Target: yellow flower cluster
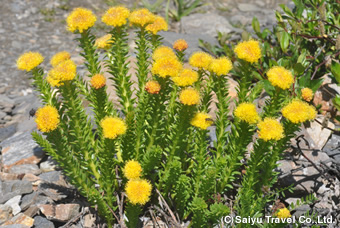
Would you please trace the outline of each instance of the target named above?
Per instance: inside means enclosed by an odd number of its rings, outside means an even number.
[[[285,207],[286,208],[279,209],[277,213],[276,212],[276,217],[282,219],[286,218],[290,218],[291,216],[290,211]]]
[[[107,49],[111,48],[111,47],[113,43],[112,36],[111,34],[107,34],[97,39],[96,40],[94,44],[97,48],[103,49]]]
[[[254,124],[258,122],[260,119],[260,118],[256,110],[256,106],[254,104],[244,102],[246,103],[240,103],[237,107],[234,112],[234,115],[241,120],[246,122],[250,124]]]
[[[156,48],[153,53],[152,58],[154,60],[155,60],[166,57],[169,58],[176,58],[176,54],[174,52],[170,47],[165,46],[161,46],[157,48]]]
[[[130,11],[127,8],[120,6],[117,7],[112,7],[108,9],[101,19],[103,23],[104,23],[107,25],[116,27],[120,27],[126,24],[127,22],[127,20],[130,15]]]
[[[201,68],[207,70],[209,69],[209,66],[213,60],[213,57],[207,53],[203,52],[196,52],[192,54],[189,59],[189,64],[194,67]]]
[[[232,68],[232,63],[229,58],[225,57],[221,57],[217,59],[213,59],[209,67],[209,70],[214,73],[218,76],[225,75],[229,73],[229,72]]]
[[[96,18],[92,11],[84,8],[77,8],[73,10],[67,18],[66,20],[68,28],[69,31],[74,32],[77,30],[81,33],[94,25],[96,21]]]
[[[164,18],[160,16],[156,16],[154,22],[146,26],[146,30],[155,35],[160,31],[167,31],[168,29],[168,25]]]
[[[283,67],[279,66],[275,66],[271,68],[270,68],[268,72],[267,73],[268,79],[272,85],[278,87],[282,89],[289,89],[292,84],[294,81],[292,73],[288,70]]]
[[[62,51],[57,53],[51,58],[50,63],[53,67],[55,67],[60,63],[70,59],[71,57],[70,53],[66,51]]]
[[[317,113],[315,107],[303,101],[296,99],[292,101],[282,109],[282,115],[286,118],[293,123],[297,124],[298,123],[302,123],[309,120],[313,120],[316,116]]]
[[[172,77],[173,82],[178,86],[184,87],[193,85],[193,83],[197,82],[199,77],[197,72],[191,69],[183,69],[178,76],[174,77]]]
[[[48,105],[38,109],[36,112],[36,117],[35,121],[39,130],[43,132],[50,132],[56,129],[58,126],[60,122],[60,117],[58,112],[56,108]]]
[[[308,102],[309,102],[313,99],[313,95],[314,95],[312,90],[309,88],[303,88],[301,91],[303,100],[304,100]]]
[[[55,85],[50,84],[53,86],[60,85],[62,82],[72,80],[75,78],[76,74],[76,67],[75,63],[71,60],[67,60],[60,63],[55,67],[49,71],[47,79],[50,82],[54,82]]]
[[[198,91],[195,89],[191,88],[187,88],[183,90],[182,90],[179,98],[181,103],[185,105],[194,105],[198,104],[200,100],[200,96]]]
[[[123,172],[126,178],[131,179],[136,179],[140,178],[142,172],[142,168],[139,162],[134,160],[131,160],[127,162],[124,167]]]
[[[275,140],[277,141],[283,138],[284,136],[284,132],[283,127],[280,122],[272,118],[268,118],[268,117],[261,121],[259,122],[257,126],[259,128],[258,132],[259,138],[263,139],[264,141]]]
[[[155,61],[152,67],[152,73],[155,75],[159,75],[159,76],[164,78],[168,76],[172,77],[176,77],[182,69],[183,67],[180,61],[176,58],[162,57],[164,58],[160,58]]]
[[[36,52],[29,52],[22,54],[17,60],[17,68],[20,70],[25,70],[28,72],[30,71],[42,63],[44,59],[42,55],[40,53]]]
[[[158,94],[161,89],[161,88],[160,84],[156,81],[148,81],[146,84],[145,89],[148,93],[153,94]]]
[[[106,77],[105,79],[104,75],[100,74],[95,74],[95,75],[91,77],[91,81],[90,82],[92,87],[96,89],[99,89],[105,86],[106,84]]]
[[[117,138],[120,135],[125,134],[127,127],[125,123],[121,118],[115,117],[106,117],[102,120],[101,120],[100,124],[103,130],[103,134],[104,138],[113,139]]]
[[[155,15],[151,13],[148,9],[142,8],[144,9],[139,9],[132,12],[129,17],[129,20],[131,24],[143,27],[149,24],[154,22],[155,20]]]
[[[213,120],[212,120],[210,115],[206,113],[198,112],[191,121],[190,123],[194,126],[199,128],[203,130],[205,130],[210,126],[213,124]]]
[[[240,43],[235,47],[234,51],[239,59],[241,59],[251,63],[254,63],[258,61],[261,57],[261,49],[258,41],[254,40],[250,40],[248,41],[244,41]]]
[[[146,180],[140,179],[132,179],[128,181],[125,188],[126,194],[130,202],[135,205],[136,204],[145,205],[150,199],[152,187],[150,183]]]
[[[173,49],[178,50],[176,51],[181,51],[181,52],[187,49],[188,47],[188,43],[183,39],[178,39],[180,40],[176,40],[173,45]]]

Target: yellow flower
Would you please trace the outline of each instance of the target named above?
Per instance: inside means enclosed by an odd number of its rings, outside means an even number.
[[[111,34],[107,34],[97,39],[96,40],[94,46],[96,46],[98,48],[105,49],[109,49],[112,45],[113,43],[112,36]]]
[[[237,107],[234,112],[235,116],[241,120],[251,124],[257,123],[260,119],[260,118],[256,110],[256,108],[254,104],[250,103],[240,103]]]
[[[142,172],[142,168],[138,161],[132,160],[131,160],[127,162],[124,167],[123,172],[126,178],[131,179],[136,179],[140,177]]]
[[[69,31],[74,32],[77,30],[81,33],[94,25],[96,21],[96,18],[92,11],[84,8],[76,8],[70,13],[66,20],[68,28]]]
[[[71,58],[71,57],[70,53],[66,51],[61,51],[63,52],[59,52],[54,55],[51,59],[50,64],[54,67],[55,67],[60,63]]]
[[[102,20],[102,22],[110,26],[119,27],[126,24],[127,23],[127,19],[130,15],[130,11],[127,8],[120,6],[116,7],[113,7],[109,8],[103,16],[101,20]]]
[[[163,57],[164,58],[157,59],[154,63],[152,67],[152,73],[155,75],[159,75],[159,76],[164,78],[168,76],[172,77],[176,77],[182,69],[183,67],[180,61],[177,61],[179,60],[175,58],[171,58]]]
[[[286,118],[293,123],[297,124],[298,123],[302,123],[309,120],[313,120],[316,116],[317,113],[315,107],[303,101],[296,99],[292,101],[282,109],[282,115]]]
[[[194,105],[198,104],[200,100],[200,96],[198,91],[192,88],[187,88],[183,90],[182,90],[179,98],[181,103],[185,105]]]
[[[292,84],[294,80],[291,72],[283,67],[279,66],[275,66],[271,68],[270,68],[268,72],[267,73],[268,79],[272,85],[278,87],[282,89],[289,89]]]
[[[241,59],[251,63],[254,63],[258,61],[261,57],[261,51],[260,46],[258,41],[254,40],[250,40],[248,41],[244,41],[240,43],[235,47],[234,51],[239,59]]]
[[[28,72],[30,71],[42,63],[44,59],[40,53],[36,52],[29,52],[22,54],[17,60],[17,68],[20,70],[25,70]]]
[[[99,89],[105,86],[106,84],[106,78],[101,74],[95,74],[95,75],[91,77],[91,81],[90,82],[92,87],[96,89]]]
[[[155,19],[155,21],[153,23],[149,24],[146,26],[146,30],[155,35],[160,31],[167,31],[168,29],[168,25],[164,18],[160,16],[156,16]]]
[[[126,185],[125,189],[127,197],[132,204],[138,204],[143,205],[147,203],[150,199],[152,187],[150,183],[146,180],[140,179],[132,179],[134,180],[129,180]]]
[[[213,124],[213,120],[212,120],[210,115],[206,113],[198,112],[191,121],[190,123],[194,126],[199,128],[205,130],[210,126]]]
[[[157,48],[156,47],[155,51],[154,51],[152,56],[153,60],[155,60],[166,57],[169,58],[177,58],[176,55],[172,49],[166,46],[161,46]]]
[[[286,218],[290,218],[291,216],[290,211],[285,207],[286,208],[279,209],[276,214],[276,217],[282,219]]]
[[[141,26],[143,27],[148,24],[153,23],[155,20],[155,15],[151,13],[148,9],[142,8],[144,9],[139,9],[134,11],[130,14],[129,21],[134,25]]]
[[[217,59],[213,59],[209,67],[209,70],[214,73],[218,76],[225,75],[229,73],[229,72],[232,68],[232,62],[226,57],[221,57]]]
[[[189,69],[183,69],[178,76],[174,77],[172,77],[173,82],[178,86],[183,86],[181,87],[190,86],[194,83],[197,82],[199,77],[197,72],[193,70]]]
[[[46,78],[46,81],[53,87],[58,87],[64,84],[64,83],[58,80],[53,78],[53,77],[50,76],[52,75],[48,75]]]
[[[102,120],[101,120],[100,124],[103,130],[103,132],[104,138],[113,139],[117,138],[117,136],[118,136],[126,133],[127,127],[123,120],[117,117],[106,117]]]
[[[156,81],[148,81],[146,84],[145,89],[148,93],[153,94],[158,94],[161,88],[160,84]]]
[[[263,139],[264,141],[275,140],[279,140],[284,137],[283,132],[283,127],[280,122],[279,122],[276,120],[275,119],[266,117],[263,121],[260,121],[257,125],[258,129],[259,128],[258,132],[259,138]]]
[[[59,63],[57,66],[50,70],[48,77],[50,77],[54,80],[56,80],[60,82],[71,80],[72,80],[75,78],[76,74],[76,67],[75,63],[71,60],[66,60],[66,61]]]
[[[194,67],[201,68],[208,70],[209,66],[211,63],[213,59],[214,58],[210,55],[204,52],[194,52],[189,59],[189,64]]]
[[[305,101],[310,102],[313,98],[313,91],[309,88],[304,88],[301,90],[302,96],[302,97]]]
[[[54,130],[58,127],[58,125],[60,122],[60,117],[58,112],[56,108],[48,105],[38,109],[36,112],[36,117],[35,122],[37,123],[37,127],[40,131],[45,132],[50,132]]]
[[[181,52],[187,49],[188,47],[188,46],[187,42],[183,39],[178,39],[180,40],[176,40],[173,45],[173,49],[178,50],[176,51],[181,51]]]

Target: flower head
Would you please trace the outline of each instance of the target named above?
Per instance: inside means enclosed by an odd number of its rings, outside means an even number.
[[[50,75],[49,74],[46,78],[46,81],[53,87],[58,87],[64,84],[64,83],[59,80],[58,80],[54,78]]]
[[[147,203],[150,199],[151,192],[152,188],[151,184],[146,180],[140,179],[132,179],[127,182],[125,189],[127,197],[132,204],[138,204],[143,205]]]
[[[250,103],[242,103],[238,105],[234,112],[235,116],[241,120],[246,122],[250,124],[254,124],[257,123],[260,119],[260,118],[256,110],[256,108],[254,104]]]
[[[260,46],[258,41],[254,40],[250,40],[248,41],[244,41],[240,43],[235,47],[234,51],[239,59],[241,59],[251,63],[254,63],[258,61],[261,57],[261,51]]]
[[[103,23],[110,26],[119,27],[125,25],[127,22],[128,17],[130,16],[130,12],[127,8],[120,6],[116,7],[112,7],[108,9],[101,19]]]
[[[296,99],[292,101],[282,109],[282,115],[286,118],[293,123],[297,124],[298,123],[302,123],[309,120],[313,120],[316,116],[317,113],[315,107],[303,101]]]
[[[173,44],[173,49],[178,50],[176,51],[181,51],[181,52],[187,49],[188,47],[188,43],[183,39],[178,39],[180,40],[176,40]]]
[[[158,94],[161,89],[161,88],[160,84],[156,81],[148,81],[146,84],[145,89],[148,93],[153,94]]]
[[[174,52],[170,47],[165,46],[161,46],[157,48],[156,48],[154,52],[153,51],[152,59],[155,60],[166,57],[169,58],[177,58],[175,53]]]
[[[36,117],[35,122],[37,123],[37,127],[40,131],[45,132],[50,132],[54,130],[58,127],[58,125],[60,122],[60,117],[58,112],[56,108],[52,106],[48,105],[47,105],[37,110],[35,115]]]
[[[126,178],[131,179],[135,179],[140,178],[142,172],[142,168],[139,162],[134,160],[131,160],[127,162],[124,167],[123,172]]]
[[[214,73],[218,76],[225,75],[229,73],[229,72],[232,68],[232,62],[226,57],[221,57],[217,59],[213,59],[209,67],[209,70]]]
[[[198,104],[200,100],[200,96],[198,91],[195,89],[191,88],[187,88],[183,90],[182,90],[179,98],[181,103],[185,105],[194,105]]]
[[[258,129],[259,128],[258,132],[259,138],[263,139],[264,141],[275,140],[277,141],[283,138],[283,127],[280,122],[279,122],[276,120],[275,119],[266,117],[263,121],[260,121],[257,125]]]
[[[22,54],[17,60],[17,68],[20,70],[25,70],[28,72],[30,71],[42,63],[44,59],[42,55],[40,53],[36,52],[29,52]]]
[[[91,81],[90,82],[92,87],[96,89],[99,89],[105,86],[106,84],[106,77],[105,79],[104,75],[100,74],[95,74],[95,75],[91,77]]]
[[[178,76],[174,77],[172,77],[173,82],[178,86],[184,87],[186,86],[190,86],[194,83],[197,82],[199,77],[197,72],[191,69],[183,69]]]
[[[213,59],[213,57],[207,53],[203,52],[196,52],[192,54],[189,59],[189,64],[194,67],[201,68],[208,70],[209,66]]]
[[[291,216],[290,211],[285,207],[280,209],[276,212],[276,217],[282,219],[286,218],[290,218]]]
[[[159,76],[164,78],[168,76],[172,77],[176,77],[182,69],[183,67],[181,63],[177,58],[173,58],[163,57],[164,58],[157,59],[154,63],[152,67],[152,73],[155,75],[159,75]]]
[[[121,118],[115,117],[106,117],[102,120],[101,120],[100,124],[103,130],[103,132],[104,138],[113,139],[117,138],[120,135],[125,134],[127,127],[125,123]]]
[[[270,68],[268,72],[267,73],[268,79],[272,85],[278,87],[282,89],[289,89],[293,82],[294,82],[293,77],[291,72],[283,67],[279,66],[275,66],[271,68]]]
[[[310,102],[313,98],[313,91],[309,88],[303,88],[301,91],[303,100],[304,100],[308,102]]]
[[[140,26],[143,27],[146,25],[154,22],[156,18],[154,14],[152,13],[147,9],[143,8],[144,9],[139,9],[134,11],[130,14],[129,21],[134,25]]]
[[[167,31],[168,29],[168,25],[164,18],[160,16],[156,16],[154,22],[146,26],[146,30],[155,35],[160,31]]]
[[[199,128],[203,130],[205,130],[210,126],[213,124],[213,120],[212,120],[210,115],[206,113],[198,112],[191,121],[190,123],[194,126]]]
[[[111,34],[107,34],[97,39],[96,40],[94,46],[98,47],[96,48],[105,49],[109,49],[112,45],[113,43],[112,36]]]
[[[48,77],[50,77],[54,80],[56,80],[60,82],[71,80],[72,80],[75,78],[76,74],[76,67],[75,63],[71,60],[67,60],[58,64],[57,66],[50,70],[49,74],[48,72]]]
[[[68,28],[69,31],[74,32],[77,30],[81,33],[94,25],[96,21],[96,18],[92,11],[84,8],[76,8],[70,13],[66,20]]]
[[[71,56],[69,52],[66,51],[62,51],[57,53],[51,58],[50,63],[53,67],[55,67],[60,63],[67,60],[71,59]]]

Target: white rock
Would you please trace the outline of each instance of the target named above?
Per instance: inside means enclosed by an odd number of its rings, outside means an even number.
[[[7,201],[5,204],[6,205],[10,206],[12,208],[12,212],[14,216],[21,212],[21,208],[20,208],[19,204],[21,200],[21,195],[17,195],[19,196],[16,196]]]

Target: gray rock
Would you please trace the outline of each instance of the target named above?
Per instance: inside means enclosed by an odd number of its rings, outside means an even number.
[[[340,154],[338,155],[336,155],[333,157],[337,165],[340,165]]]
[[[232,31],[233,31],[233,27],[225,17],[212,13],[208,13],[206,14],[192,14],[188,16],[182,18],[182,28],[184,33],[191,34],[204,34],[209,35],[213,37],[216,36],[218,31],[224,33],[228,33]]]
[[[340,136],[338,135],[332,134],[331,138],[328,141],[324,147],[323,150],[324,151],[330,156],[340,155]]]
[[[0,94],[0,107],[6,108],[7,107],[12,108],[15,104],[15,103],[12,99],[8,98],[8,96],[2,94],[1,96]]]
[[[303,205],[295,209],[295,213],[294,211],[293,216],[295,216],[297,218],[303,215],[311,209],[309,205]]]
[[[54,183],[59,181],[61,177],[61,171],[51,171],[49,172],[43,173],[40,175],[39,176],[41,179],[42,180],[46,182]]]
[[[30,228],[30,226],[28,226],[20,224],[14,224],[10,225],[0,226],[3,228]]]
[[[57,162],[53,160],[51,156],[49,156],[47,160],[41,163],[40,164],[40,170],[43,172],[47,172],[54,171],[57,169],[57,165],[58,163]]]
[[[16,130],[16,124],[13,124],[7,127],[1,128],[0,129],[0,142],[4,141],[6,139],[14,134],[15,134]]]
[[[4,119],[7,115],[6,112],[2,111],[0,111],[0,119]]]
[[[0,203],[3,203],[7,201],[15,196],[24,194],[31,193],[33,190],[31,182],[27,181],[14,180],[12,181],[0,182]]]
[[[35,216],[34,219],[34,226],[38,228],[38,227],[49,228],[53,228],[55,227],[53,223],[54,222],[52,222],[41,216]]]
[[[31,206],[37,205],[40,204],[44,204],[53,203],[53,200],[46,196],[42,195],[38,192],[33,192],[33,193],[25,195],[22,198],[20,206],[23,209],[21,210],[25,210]]]
[[[12,212],[14,216],[21,212],[21,209],[19,205],[21,199],[21,195],[17,195],[19,196],[16,196],[7,201],[5,204],[6,205],[10,206],[12,208]]]
[[[245,3],[239,3],[238,6],[238,8],[240,11],[247,12],[262,11],[260,10],[262,9],[257,6],[253,4]]]
[[[67,221],[75,216],[79,213],[80,205],[78,204],[66,204],[50,205],[44,204],[46,205],[39,205],[40,211],[49,219],[55,221],[63,222],[67,222]]]
[[[12,207],[11,207],[8,205],[2,205],[1,203],[0,208],[0,225],[13,217],[12,211]]]
[[[37,165],[33,164],[25,164],[21,165],[16,165],[11,167],[9,171],[9,173],[14,173],[18,174],[25,173],[31,173],[35,175],[39,175],[42,172]]]

